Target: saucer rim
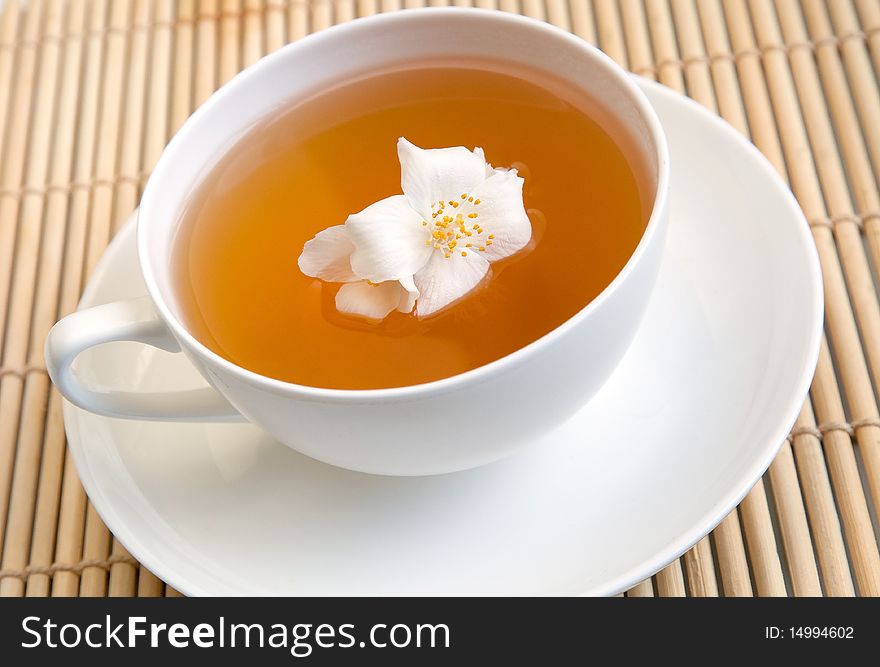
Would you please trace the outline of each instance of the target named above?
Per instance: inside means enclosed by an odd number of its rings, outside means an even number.
[[[664,97],[676,104],[684,104],[701,115],[748,154],[755,167],[763,170],[792,212],[791,220],[800,223],[796,230],[803,249],[802,257],[811,280],[803,289],[813,291],[813,308],[810,314],[809,362],[804,366],[797,388],[790,391],[786,412],[780,414],[777,428],[758,450],[754,462],[740,477],[741,481],[733,486],[688,529],[667,540],[665,548],[607,581],[571,595],[576,596],[607,596],[622,592],[659,571],[678,558],[713,530],[745,497],[768,469],[797,418],[809,389],[818,360],[823,332],[824,308],[821,269],[809,226],[793,194],[766,158],[746,139],[719,117],[692,100],[655,82],[633,75],[653,105],[653,96]],[[82,438],[71,432],[76,428],[73,418],[80,410],[64,399],[63,411],[70,451],[81,481],[95,509],[115,536],[121,540],[126,530],[116,531],[108,517],[112,503],[103,506],[93,500],[104,498],[97,480],[91,476]],[[131,547],[123,542],[131,554],[157,576],[185,595],[209,596],[219,594],[179,579],[173,565],[142,541],[134,539]],[[83,293],[80,308],[92,300],[115,248],[131,241],[127,238],[136,231],[133,220],[113,239],[97,265]],[[246,595],[255,593],[226,591],[224,595]]]

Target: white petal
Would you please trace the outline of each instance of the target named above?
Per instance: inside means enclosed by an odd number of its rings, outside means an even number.
[[[331,282],[347,282],[359,279],[352,270],[350,259],[354,246],[343,225],[338,225],[323,230],[305,244],[298,261],[299,268],[306,275]]]
[[[430,315],[449,305],[469,292],[481,281],[488,271],[489,263],[479,253],[467,251],[467,256],[463,256],[459,253],[447,258],[440,252],[434,252],[426,266],[413,277],[420,294],[416,306],[416,316],[423,317]]]
[[[403,195],[395,195],[379,201],[347,219],[345,226],[354,248],[350,261],[353,270],[359,278],[379,283],[411,276],[425,264],[432,249],[426,242],[430,234],[422,223],[422,217],[411,208]]]
[[[522,193],[524,180],[513,170],[496,170],[494,174],[475,188],[471,193],[475,200],[481,200],[479,205],[470,205],[462,210],[476,213],[478,217],[474,220],[484,229],[484,243],[485,251],[479,254],[491,262],[510,256],[527,245],[532,235],[532,226],[524,207]],[[485,242],[490,234],[494,237],[490,245]]]
[[[420,294],[414,283],[413,276],[408,276],[400,279],[399,283],[401,287],[401,298],[397,309],[403,313],[411,313]]]
[[[401,180],[402,188],[412,207],[426,219],[430,221],[431,206],[439,201],[457,201],[461,194],[467,193],[487,178],[487,167],[482,149],[477,148],[472,152],[461,146],[427,150],[417,147],[402,137],[398,141],[398,154],[401,167]]]
[[[372,320],[382,320],[392,311],[398,308],[402,298],[405,298],[406,292],[397,281],[391,281],[373,285],[364,280],[345,284],[340,289],[336,296],[336,307],[341,312],[366,318]]]

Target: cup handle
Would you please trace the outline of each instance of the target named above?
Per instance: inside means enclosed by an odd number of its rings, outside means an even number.
[[[76,406],[101,415],[119,418],[156,421],[201,421],[216,422],[243,421],[244,419],[219,392],[212,388],[163,392],[129,392],[93,389],[88,387],[72,372],[71,364],[81,352],[96,345],[117,341],[136,341],[170,352],[180,352],[179,346],[165,325],[156,314],[148,296],[135,299],[115,302],[76,312],[65,317],[52,328],[46,341],[45,354],[49,375],[62,394]]]

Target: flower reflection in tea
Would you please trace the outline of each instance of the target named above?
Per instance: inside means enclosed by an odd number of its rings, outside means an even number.
[[[379,321],[395,310],[425,318],[445,308],[469,293],[486,277],[491,262],[508,257],[526,247],[532,236],[532,226],[523,204],[523,180],[514,169],[494,168],[486,162],[482,149],[468,150],[462,146],[425,150],[400,137],[397,145],[403,194],[389,196],[348,217],[344,224],[326,228],[306,243],[297,263],[304,274],[330,282],[345,282],[336,295],[336,308],[341,312]]]

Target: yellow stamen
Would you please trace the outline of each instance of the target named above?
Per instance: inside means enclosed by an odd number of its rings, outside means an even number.
[[[462,251],[461,254],[462,257],[466,257],[467,256],[467,252],[466,251]]]

